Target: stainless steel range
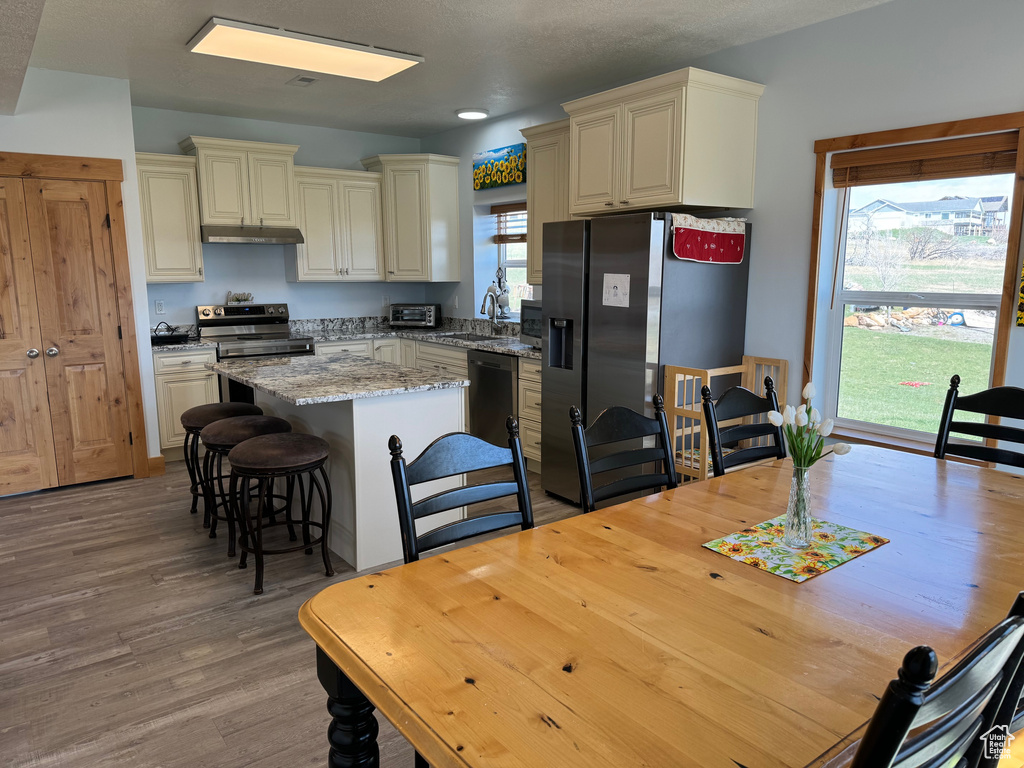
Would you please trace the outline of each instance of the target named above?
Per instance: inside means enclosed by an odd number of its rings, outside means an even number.
[[[261,357],[274,357],[311,355],[315,353],[313,337],[294,335],[290,332],[288,322],[289,316],[287,304],[247,304],[243,305],[219,305],[197,306],[196,313],[199,340],[217,343],[217,360]],[[253,389],[221,376],[221,401],[254,402]]]

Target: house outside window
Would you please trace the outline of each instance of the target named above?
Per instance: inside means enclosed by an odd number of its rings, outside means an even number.
[[[963,394],[989,387],[996,323],[1007,255],[1006,227],[993,216],[985,219],[984,199],[997,207],[1012,200],[1014,175],[1004,174],[854,186],[840,190],[842,224],[836,254],[836,287],[829,320],[828,357],[825,409],[840,427],[925,441],[935,433],[951,374],[961,375]]]
[[[509,293],[509,309],[514,315],[520,312],[522,299],[533,299],[533,287],[527,283],[527,215],[525,202],[491,206],[491,213],[495,219],[495,230],[494,241],[498,247],[498,256],[497,267],[502,271]]]

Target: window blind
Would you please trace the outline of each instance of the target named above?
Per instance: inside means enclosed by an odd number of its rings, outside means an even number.
[[[491,212],[495,217],[495,234],[492,239],[496,243],[518,243],[527,241],[527,211],[525,202],[491,206]]]
[[[964,177],[1015,172],[1018,131],[1010,131],[985,135],[834,153],[831,161],[833,184],[836,188],[943,178]]]

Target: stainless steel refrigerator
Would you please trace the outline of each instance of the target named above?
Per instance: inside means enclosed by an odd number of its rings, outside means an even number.
[[[664,364],[709,368],[739,363],[743,353],[751,228],[747,225],[744,256],[740,264],[702,263],[679,260],[671,253],[671,214],[648,212],[545,224],[543,229],[542,446],[542,486],[551,493],[578,503],[579,486],[570,430],[569,410],[572,405],[580,407],[587,427],[602,410],[620,404],[653,416],[652,396],[663,391]]]

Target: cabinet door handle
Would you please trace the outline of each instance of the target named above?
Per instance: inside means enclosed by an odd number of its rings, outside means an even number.
[[[39,357],[40,353],[38,349],[33,348],[26,351],[27,357],[31,359],[35,359]]]
[[[192,360],[186,360],[179,363],[182,365],[190,365],[192,362]]]
[[[626,205],[630,204],[630,201],[627,200],[624,200],[620,201],[621,206],[622,205]]]
[[[55,346],[46,349],[45,354],[49,357],[55,357],[59,355],[59,348]]]
[[[616,204],[610,200],[603,205],[610,207],[614,206]]]
[[[542,407],[542,403],[540,402],[534,402],[533,405],[538,408]]]

